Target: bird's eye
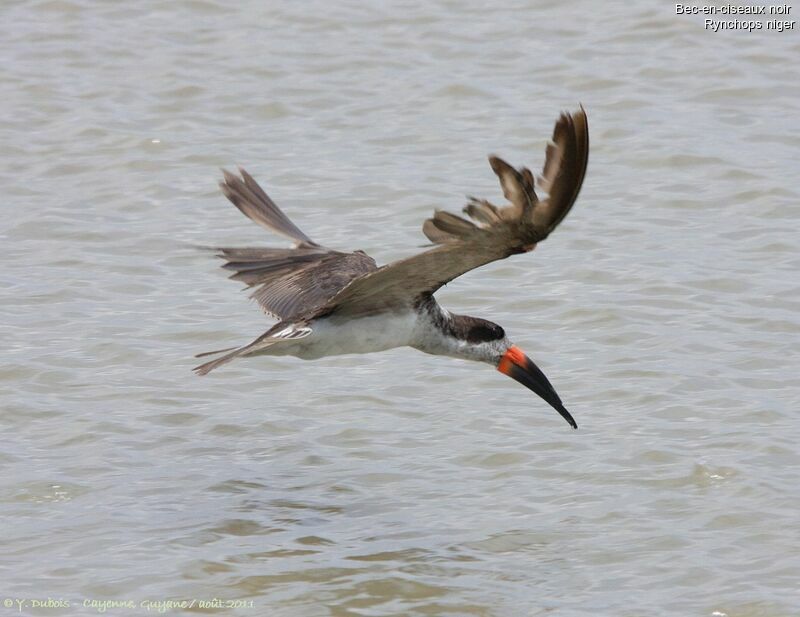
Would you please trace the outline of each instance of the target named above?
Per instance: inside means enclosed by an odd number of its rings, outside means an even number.
[[[467,341],[475,343],[487,342],[501,339],[505,337],[504,330],[498,325],[488,322],[484,322],[475,325],[470,329],[467,335]]]

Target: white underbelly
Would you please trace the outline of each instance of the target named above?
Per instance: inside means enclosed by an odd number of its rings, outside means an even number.
[[[334,355],[377,352],[407,345],[413,341],[417,324],[417,312],[408,311],[403,313],[389,314],[346,320],[333,321],[322,319],[311,324],[312,333],[303,338],[276,344],[268,349],[275,355],[289,355],[305,359],[313,359]]]

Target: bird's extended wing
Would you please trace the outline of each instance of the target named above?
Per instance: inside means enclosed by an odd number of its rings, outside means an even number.
[[[464,211],[472,220],[439,210],[422,225],[424,234],[438,246],[422,253],[387,265],[354,280],[337,294],[321,309],[349,315],[366,314],[394,307],[410,306],[455,278],[479,266],[516,254],[532,250],[538,242],[544,240],[568,213],[579,193],[587,166],[589,146],[588,125],[585,113],[582,108],[573,114],[563,113],[556,123],[551,143],[547,147],[543,172],[536,180],[527,168],[516,170],[498,157],[490,156],[491,167],[498,177],[509,206],[499,208],[486,201],[471,198]],[[535,185],[547,193],[547,198],[539,200],[535,192]]]
[[[281,320],[288,320],[298,315],[307,313],[326,303],[353,280],[377,269],[375,261],[363,252],[345,253],[331,250],[277,249],[223,249],[218,253],[228,262],[222,267],[235,272],[230,279],[241,281],[255,289],[251,295],[265,312]]]
[[[312,240],[285,215],[251,176],[245,170],[240,169],[241,178],[223,169],[224,179],[219,185],[227,198],[250,219],[268,229],[292,239],[296,248],[219,248],[219,256],[228,262],[222,267],[235,272],[230,278],[255,289],[251,295],[266,313],[285,321],[299,314],[310,312],[327,302],[353,280],[377,269],[375,261],[361,251],[346,253],[325,248]]]

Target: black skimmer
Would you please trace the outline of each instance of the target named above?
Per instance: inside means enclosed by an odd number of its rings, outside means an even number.
[[[439,210],[423,224],[423,232],[435,246],[421,253],[380,267],[364,251],[340,252],[319,245],[294,225],[247,172],[240,168],[240,177],[223,170],[225,180],[219,184],[224,194],[243,214],[262,226],[295,242],[293,248],[221,248],[219,255],[227,261],[223,267],[235,273],[230,277],[256,289],[252,295],[264,311],[279,321],[250,344],[199,355],[225,354],[194,369],[200,376],[239,357],[263,355],[291,355],[305,360],[348,353],[369,353],[407,345],[424,352],[487,363],[531,389],[553,407],[575,429],[577,424],[542,371],[508,338],[501,326],[480,318],[452,314],[438,304],[433,294],[442,286],[474,268],[517,254],[531,251],[566,217],[582,186],[588,159],[589,143],[587,117],[583,108],[574,113],[561,113],[547,148],[543,170],[537,179],[527,168],[515,169],[495,155],[488,159],[510,204],[502,208],[473,197],[463,209],[469,219]],[[543,200],[536,195],[534,186],[548,194]]]

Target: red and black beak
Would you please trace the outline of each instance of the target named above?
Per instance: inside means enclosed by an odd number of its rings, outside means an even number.
[[[497,369],[504,374],[509,376],[533,391],[552,406],[576,430],[577,424],[562,402],[555,390],[541,370],[535,365],[533,361],[524,354],[520,348],[512,346],[505,353],[498,364]]]

